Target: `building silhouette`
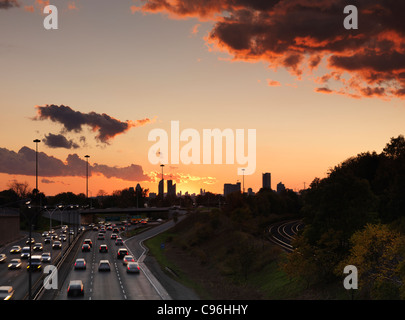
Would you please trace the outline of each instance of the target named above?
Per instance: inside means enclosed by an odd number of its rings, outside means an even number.
[[[286,189],[284,184],[280,182],[280,183],[277,184],[277,193],[280,193],[285,191]]]
[[[235,184],[224,184],[224,196],[226,196],[231,193],[236,192],[241,192],[241,184],[242,183],[238,182]]]
[[[262,176],[262,188],[265,189],[270,189],[271,191],[271,173],[263,173]]]
[[[172,180],[167,180],[167,195],[171,195],[176,196],[176,185],[175,183],[174,185]]]
[[[164,181],[162,178],[159,182],[158,191],[158,195],[164,197]]]

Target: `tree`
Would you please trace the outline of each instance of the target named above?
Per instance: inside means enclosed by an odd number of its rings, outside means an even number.
[[[29,186],[28,182],[19,182],[16,180],[14,180],[8,184],[8,187],[12,190],[21,198],[26,198],[29,192]]]
[[[405,139],[403,135],[400,135],[396,138],[391,138],[390,143],[389,142],[383,150],[383,153],[390,158],[397,159],[395,158],[404,157],[405,155]]]
[[[399,290],[403,283],[401,272],[401,266],[403,269],[404,259],[404,250],[405,238],[400,233],[390,230],[387,225],[379,224],[367,224],[364,229],[357,231],[350,239],[352,246],[348,258],[343,260],[335,270],[336,274],[341,274],[345,265],[353,265],[357,267],[359,278],[359,288],[367,295],[381,299],[384,298],[392,298],[394,294],[399,299]]]

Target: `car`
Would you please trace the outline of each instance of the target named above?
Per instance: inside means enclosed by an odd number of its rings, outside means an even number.
[[[138,263],[136,262],[128,262],[127,267],[126,269],[127,273],[140,273],[140,268]]]
[[[58,238],[59,238],[57,234],[53,234],[51,237],[52,240],[58,240]]]
[[[21,253],[21,258],[24,259],[28,259],[30,255],[30,247],[26,246],[27,247],[23,247]]]
[[[82,252],[89,252],[91,248],[89,244],[83,244],[82,247]]]
[[[14,294],[14,290],[12,286],[0,286],[0,300],[8,300],[12,299],[12,298]]]
[[[49,234],[47,231],[45,231],[42,233],[42,237],[46,237],[50,235]]]
[[[60,236],[60,240],[63,240],[61,241],[66,242],[67,239],[66,234],[65,236],[64,234]]]
[[[98,238],[96,239],[100,240],[104,240],[105,238],[104,233],[99,233],[98,236]]]
[[[119,229],[117,228],[113,228],[113,229],[112,233],[116,233],[115,234],[119,233]]]
[[[128,250],[125,248],[120,248],[117,252],[117,259],[123,259],[127,254],[128,256]]]
[[[112,233],[110,237],[110,238],[114,240],[117,239],[117,234],[116,233]]]
[[[115,241],[115,245],[118,246],[119,246],[123,245],[123,241],[122,238],[117,238]]]
[[[106,244],[102,244],[101,246],[100,244],[99,251],[101,253],[108,253],[108,246]]]
[[[50,262],[51,260],[51,254],[49,252],[46,252],[42,253],[41,257],[41,261],[47,263],[45,262]]]
[[[59,241],[55,241],[52,246],[52,249],[61,249],[62,247],[62,243]]]
[[[98,270],[99,272],[106,271],[108,272],[112,270],[111,269],[110,264],[108,260],[100,260]]]
[[[86,269],[86,262],[84,258],[79,258],[77,259],[76,260],[74,265],[74,269],[77,270],[82,269]]]
[[[84,296],[84,286],[82,281],[80,280],[71,280],[69,283],[69,285],[67,291],[67,295],[68,297],[77,296]]]
[[[31,244],[29,243],[34,244],[35,243],[35,239],[33,238],[29,238],[26,240],[26,244]]]
[[[43,246],[42,243],[35,243],[33,247],[32,248],[33,251],[41,251],[43,250]]]
[[[92,243],[91,239],[85,239],[84,242],[84,244],[89,244],[90,246],[91,247],[92,247]]]
[[[31,257],[31,267],[32,271],[38,271],[42,269],[41,258],[41,256],[39,255],[34,255],[32,256]],[[27,270],[30,271],[30,264],[28,261],[27,266]]]
[[[123,265],[125,265],[130,262],[135,262],[135,260],[133,256],[131,255],[126,255],[125,257],[124,255],[123,261]]]
[[[6,260],[7,256],[4,254],[0,254],[0,263],[4,263]]]
[[[8,269],[12,270],[13,269],[17,269],[21,268],[21,264],[22,264],[20,259],[12,259],[8,265]]]
[[[51,243],[51,238],[52,237],[49,236],[45,237],[44,242],[46,244],[47,243]]]
[[[21,253],[21,249],[22,250],[20,246],[16,245],[17,246],[13,246],[10,250],[11,255],[12,254],[16,254]]]

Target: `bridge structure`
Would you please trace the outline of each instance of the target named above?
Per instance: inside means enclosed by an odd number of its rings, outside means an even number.
[[[117,208],[95,209],[97,208],[89,209],[81,209],[77,210],[77,211],[81,218],[81,224],[84,224],[94,222],[95,217],[105,217],[103,218],[121,217],[125,216],[129,219],[136,217],[140,217],[152,219],[167,219],[171,217],[172,207],[154,207],[152,208]]]
[[[78,228],[79,226],[97,222],[101,220],[112,221],[129,220],[135,218],[161,219],[165,220],[171,218],[173,210],[171,207],[141,208],[108,208],[104,209],[90,208],[84,209],[77,206],[66,206],[62,209],[57,207],[42,211],[42,215],[47,218],[50,218],[50,222],[51,224],[51,219],[58,222],[62,225],[66,224]],[[53,227],[50,224],[50,229]]]

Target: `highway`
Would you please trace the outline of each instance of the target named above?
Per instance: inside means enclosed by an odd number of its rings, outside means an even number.
[[[20,255],[22,254],[11,254],[10,250],[12,246],[17,245],[22,248],[30,245],[26,244],[28,237],[28,235],[20,240],[14,242],[5,246],[0,252],[7,255],[6,261],[0,265],[0,286],[12,286],[15,291],[13,298],[15,300],[22,300],[28,296],[28,284],[29,272],[27,271],[28,259],[21,259]],[[39,233],[33,233],[33,238],[35,239],[35,243],[43,243],[43,250],[37,252],[33,251],[32,255],[40,255],[44,252],[49,252],[51,255],[51,263],[43,263],[43,268],[48,264],[53,264],[58,258],[67,247],[68,240],[65,242],[62,241],[62,249],[52,249],[49,243],[45,244],[44,239]],[[8,264],[13,259],[20,259],[22,264],[20,269],[10,270],[8,268]],[[37,272],[32,272],[32,288],[42,275],[42,270]],[[61,233],[59,230],[57,233]]]
[[[125,244],[121,246],[117,246],[111,237],[112,231],[106,231],[104,240],[97,240],[99,231],[87,231],[84,238],[92,240],[93,245],[90,252],[82,252],[80,245],[76,252],[74,261],[78,258],[84,258],[86,261],[86,270],[74,270],[74,263],[70,267],[70,271],[66,279],[56,295],[56,300],[78,299],[91,300],[158,300],[162,299],[158,292],[152,284],[150,280],[143,271],[145,267],[141,265],[142,269],[139,274],[128,274],[122,260],[117,259],[117,252],[119,248],[127,248],[132,254],[132,251]],[[71,280],[81,280],[84,285],[84,297],[67,297],[67,288]],[[98,267],[100,260],[107,260],[110,262],[111,272],[99,272]],[[108,248],[108,253],[99,253],[99,246],[102,244],[106,244]],[[136,252],[134,256],[136,261],[139,257]]]

